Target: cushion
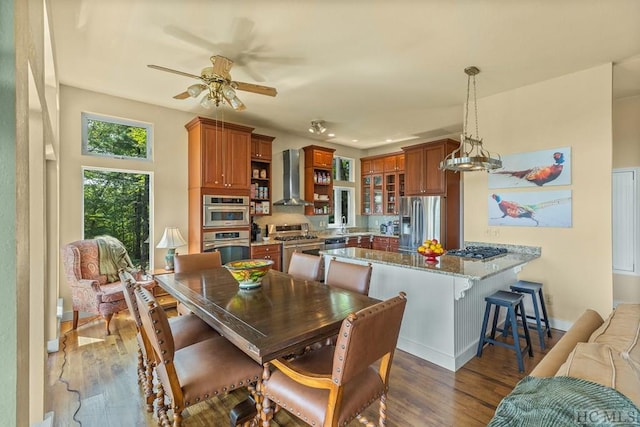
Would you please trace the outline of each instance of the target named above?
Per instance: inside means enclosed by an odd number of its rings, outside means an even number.
[[[640,304],[619,304],[601,327],[594,331],[590,337],[589,342],[609,345],[623,357],[629,359],[640,370],[640,345],[639,341],[640,329]]]
[[[607,345],[596,343],[578,343],[565,362],[559,369],[556,376],[568,376],[585,379],[617,390],[634,402],[636,406],[640,406],[640,378],[631,363],[625,359],[615,350]]]

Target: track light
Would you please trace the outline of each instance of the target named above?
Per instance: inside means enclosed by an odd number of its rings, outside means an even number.
[[[308,130],[311,133],[317,134],[321,134],[325,133],[327,129],[324,125],[324,121],[312,121],[310,126]]]

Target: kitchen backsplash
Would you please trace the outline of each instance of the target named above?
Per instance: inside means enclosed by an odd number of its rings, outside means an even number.
[[[298,206],[273,206],[273,211],[271,216],[258,216],[254,217],[254,222],[264,230],[267,224],[279,224],[310,223],[310,229],[317,232],[327,230],[328,215],[324,215],[304,216],[304,207]],[[399,219],[397,216],[368,216],[356,215],[356,225],[348,225],[349,229],[356,229],[359,231],[379,231],[380,224]]]

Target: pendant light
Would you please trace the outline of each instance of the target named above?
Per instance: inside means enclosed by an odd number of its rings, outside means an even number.
[[[492,156],[493,154],[483,148],[482,141],[478,132],[478,114],[476,94],[476,76],[480,71],[476,66],[469,66],[464,71],[467,76],[467,94],[465,106],[465,115],[463,125],[463,130],[459,147],[447,156],[440,164],[440,170],[449,170],[459,172],[484,170],[489,171],[502,167],[502,162],[500,156],[496,154]],[[470,90],[471,82],[473,80],[473,100],[475,116],[475,135],[469,132],[468,123]]]

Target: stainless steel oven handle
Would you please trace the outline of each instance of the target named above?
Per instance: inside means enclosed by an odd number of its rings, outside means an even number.
[[[225,240],[220,242],[206,243],[204,243],[204,247],[207,248],[217,248],[233,246],[245,246],[249,248],[250,244],[249,240],[243,239],[228,239],[230,240]]]

